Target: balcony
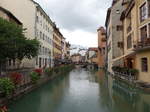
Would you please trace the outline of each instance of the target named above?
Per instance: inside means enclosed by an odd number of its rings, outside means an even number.
[[[150,49],[150,38],[147,38],[143,39],[143,40],[138,42],[135,44],[134,45],[134,50],[137,51],[145,50]]]

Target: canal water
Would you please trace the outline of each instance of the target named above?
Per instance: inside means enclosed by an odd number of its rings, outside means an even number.
[[[20,99],[12,103],[9,107],[10,111],[8,112],[150,112],[150,95],[143,92],[130,87],[127,85],[121,82],[114,80],[109,76],[105,74],[102,70],[98,71],[90,71],[85,69],[77,68],[70,72],[68,75],[60,77],[57,79],[53,81],[51,81],[41,86],[41,87],[26,95]]]

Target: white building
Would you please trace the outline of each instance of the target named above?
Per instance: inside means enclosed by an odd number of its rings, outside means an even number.
[[[4,8],[9,10],[11,12],[23,23],[23,27],[27,29],[25,34],[27,38],[31,39],[35,39],[35,38],[39,40],[41,44],[40,46],[38,58],[30,60],[24,59],[22,63],[22,67],[29,67],[27,68],[34,67],[39,68],[43,67],[47,67],[52,66],[53,55],[52,48],[53,50],[52,46],[53,28],[51,19],[49,17],[41,7],[40,5],[32,0],[1,0],[0,2],[0,6],[4,7]]]

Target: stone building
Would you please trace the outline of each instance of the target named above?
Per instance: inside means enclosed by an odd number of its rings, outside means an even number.
[[[105,64],[106,60],[106,32],[104,28],[105,27],[101,27],[97,30],[98,34],[98,67],[100,68],[104,68],[106,65],[105,66],[106,62]]]
[[[107,58],[108,56],[107,61],[108,65],[107,65],[109,73],[110,72],[112,72],[112,66],[116,66],[117,65],[119,66],[123,66],[123,60],[116,61],[117,59],[118,58],[123,55],[123,47],[122,49],[123,45],[122,40],[123,42],[122,37],[122,22],[120,20],[120,16],[123,11],[122,2],[122,0],[114,0],[112,6],[108,9],[107,14],[105,25],[106,26],[107,40]]]

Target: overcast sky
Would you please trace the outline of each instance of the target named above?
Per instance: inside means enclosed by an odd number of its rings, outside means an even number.
[[[110,5],[112,0],[34,0],[37,1],[43,8],[57,25],[64,36],[67,40],[68,41],[72,44],[80,45],[88,47],[96,47],[97,45],[97,28],[101,26],[104,26],[107,9]]]

